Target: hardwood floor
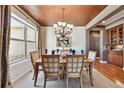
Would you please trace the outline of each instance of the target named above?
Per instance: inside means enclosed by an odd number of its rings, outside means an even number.
[[[122,68],[116,66],[108,63],[106,64],[101,64],[98,59],[95,64],[95,69],[104,75],[115,83],[120,86],[124,86],[124,70],[123,72]]]

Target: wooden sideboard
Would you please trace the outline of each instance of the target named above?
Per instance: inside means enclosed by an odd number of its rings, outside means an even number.
[[[123,24],[120,24],[120,25],[113,27],[107,30],[109,33],[109,43],[107,47],[107,48],[106,52],[107,50],[106,56],[107,54],[107,59],[108,63],[109,63],[113,64],[122,68],[123,66],[123,53],[122,49],[123,45]]]
[[[123,66],[123,51],[115,51],[111,50],[109,51],[108,51],[107,55],[107,59],[108,63],[109,63],[113,64],[122,68]]]

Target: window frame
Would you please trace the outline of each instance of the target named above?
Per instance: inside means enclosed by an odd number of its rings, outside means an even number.
[[[29,58],[29,56],[27,54],[27,43],[30,42],[35,43],[35,50],[39,49],[37,47],[37,43],[38,43],[36,39],[38,38],[36,36],[38,35],[36,35],[38,31],[37,28],[30,24],[30,26],[27,22],[27,25],[24,21],[23,23],[24,20],[20,18],[16,18],[15,15],[14,17],[12,13],[11,18],[12,19],[13,18],[15,20],[20,23],[24,25],[24,39],[19,39],[13,38],[12,39],[10,35],[10,40],[15,41],[20,41],[24,42],[24,47],[25,49],[24,54],[24,58],[22,58],[18,59],[18,58],[13,60],[9,60],[9,64],[11,64],[9,65],[17,63],[21,61]],[[28,28],[33,29],[31,30],[35,31],[35,41],[27,40],[27,30]],[[31,26],[32,26],[32,27],[31,28]]]

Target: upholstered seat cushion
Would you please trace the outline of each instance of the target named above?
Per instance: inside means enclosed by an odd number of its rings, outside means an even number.
[[[68,72],[67,77],[80,77],[80,73],[69,73]]]

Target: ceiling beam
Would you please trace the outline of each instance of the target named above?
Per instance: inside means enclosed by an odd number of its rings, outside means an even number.
[[[86,25],[86,30],[87,30],[96,26],[96,24],[102,21],[103,20],[108,19],[106,18],[111,17],[109,16],[111,13],[111,16],[116,12],[113,11],[115,11],[121,7],[123,6],[120,5],[110,5],[108,6],[102,11],[93,19]]]

